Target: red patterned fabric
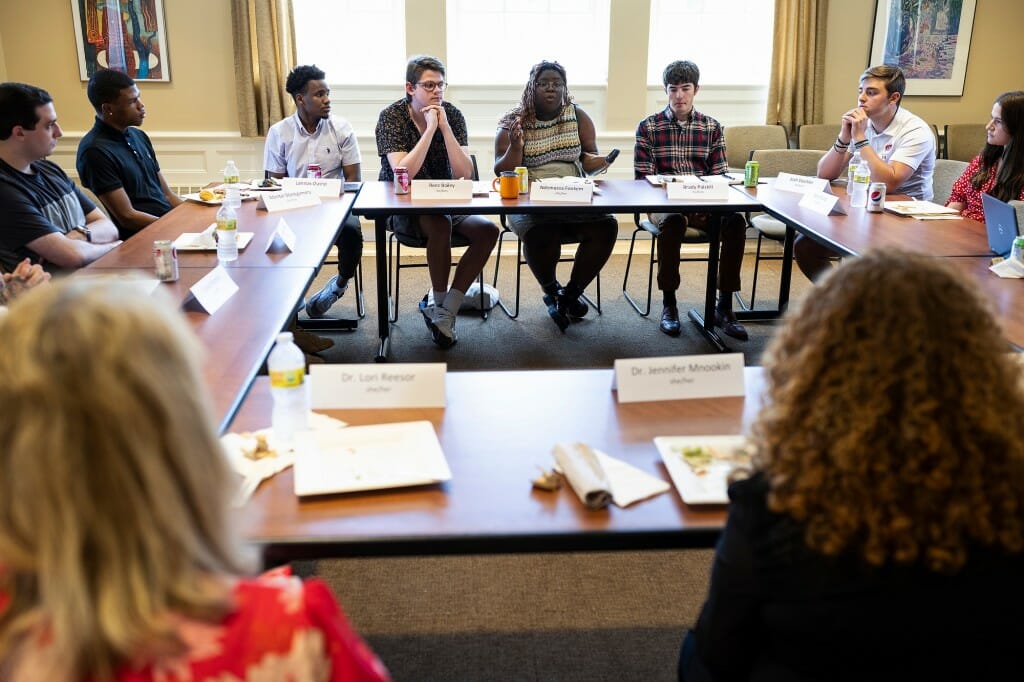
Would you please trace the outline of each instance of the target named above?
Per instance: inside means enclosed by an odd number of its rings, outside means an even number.
[[[995,183],[995,173],[990,174],[988,178],[979,191],[974,189],[971,185],[971,179],[980,168],[981,156],[979,155],[973,158],[966,169],[954,183],[947,205],[954,202],[965,204],[960,214],[964,217],[984,222],[984,212],[981,194],[986,192],[990,195]],[[1024,187],[1017,199],[1024,201]]]

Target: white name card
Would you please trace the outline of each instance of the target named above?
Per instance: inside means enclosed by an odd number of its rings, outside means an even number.
[[[294,252],[297,239],[295,232],[287,223],[284,218],[281,218],[269,238],[264,252],[270,252],[273,247],[279,243],[290,252]]]
[[[616,359],[614,365],[619,403],[684,399],[709,398],[745,395],[744,372],[744,356],[740,353],[687,356],[679,356],[636,359]]]
[[[558,180],[544,180],[531,183],[529,196],[531,201],[546,202],[591,203],[594,189],[593,183]]]
[[[443,363],[391,363],[385,364],[310,365],[311,405],[313,409],[391,408],[424,407],[444,407],[446,403],[445,380],[447,364]]]
[[[264,192],[260,195],[258,207],[272,213],[297,208],[316,206],[322,204],[320,197],[310,191],[302,189],[284,190],[277,192]]]
[[[780,172],[777,177],[772,189],[803,194],[810,192],[824,192],[828,184],[828,179]]]
[[[686,175],[679,179],[665,184],[667,191],[667,198],[671,200],[700,201],[720,201],[728,199],[730,191],[728,181],[724,176],[721,180],[714,178],[701,179],[693,175]]]
[[[238,286],[231,278],[223,266],[219,265],[190,288],[190,292],[195,299],[206,312],[212,315],[235,293],[239,290]]]
[[[838,203],[838,196],[823,192],[809,192],[803,195],[799,202],[799,206],[825,216],[832,214],[837,215],[845,215]]]
[[[413,201],[424,200],[471,200],[473,195],[473,180],[433,180],[427,179],[425,180],[411,180],[411,197]]]
[[[337,178],[332,179],[322,178],[295,178],[285,177],[278,180],[281,185],[283,191],[307,191],[321,198],[338,198],[342,192],[342,180]]]

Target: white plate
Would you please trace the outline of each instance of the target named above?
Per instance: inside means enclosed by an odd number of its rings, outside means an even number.
[[[688,504],[728,504],[728,476],[736,464],[726,460],[714,460],[706,473],[698,475],[683,458],[681,452],[684,447],[702,446],[722,450],[730,450],[744,447],[748,442],[744,436],[732,435],[730,436],[679,436],[654,438],[654,442],[675,486],[684,502]]]
[[[305,431],[296,434],[296,458],[294,466],[294,491],[298,496],[362,491],[424,485],[450,480],[451,474],[431,421],[411,422],[352,427],[331,431]]]
[[[194,241],[203,233],[184,233],[174,240],[174,247],[180,252],[216,251],[216,244],[200,243],[198,244]],[[253,238],[254,233],[250,232],[238,232],[236,236],[237,245],[239,250],[243,250]]]
[[[224,201],[220,199],[205,200],[200,198],[199,193],[190,193],[182,196],[183,199],[197,203],[213,206],[215,205],[219,205]],[[256,200],[257,197],[244,191],[240,195],[241,201]]]

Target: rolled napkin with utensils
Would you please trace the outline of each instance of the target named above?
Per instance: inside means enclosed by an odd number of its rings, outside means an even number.
[[[554,446],[553,455],[560,469],[583,504],[589,509],[602,509],[608,506],[613,500],[610,482],[593,449],[583,443],[559,443]]]

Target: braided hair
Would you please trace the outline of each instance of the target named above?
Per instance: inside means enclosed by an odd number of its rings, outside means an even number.
[[[567,78],[564,67],[557,62],[546,60],[532,66],[531,71],[518,108],[521,125],[526,126],[536,121],[535,99],[536,95],[537,81],[541,73],[547,70],[552,70],[557,72],[565,83],[561,105],[563,107],[572,102],[573,98],[568,90]]]

